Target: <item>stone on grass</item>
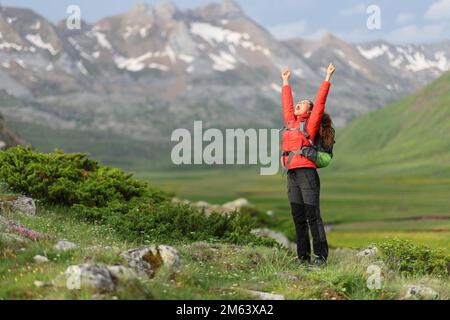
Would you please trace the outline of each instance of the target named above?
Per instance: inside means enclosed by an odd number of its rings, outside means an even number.
[[[265,238],[269,238],[274,240],[281,245],[286,248],[295,250],[296,249],[296,245],[289,240],[283,233],[264,228],[260,229],[252,229],[251,233],[259,237]]]
[[[33,199],[28,197],[23,196],[19,196],[16,200],[12,202],[12,211],[15,212],[19,212],[25,214],[29,216],[35,216],[36,214],[36,205]]]
[[[68,241],[64,240],[60,240],[62,241],[59,241],[54,245],[54,249],[58,251],[67,251],[72,250],[78,248],[78,247],[75,243]]]
[[[39,281],[38,280],[34,281],[34,283],[35,287],[39,288],[52,287],[53,285],[53,283],[49,282]]]
[[[251,290],[245,290],[245,292],[254,297],[258,300],[285,300],[285,298],[283,295],[279,294],[268,293],[259,291]]]
[[[113,279],[110,272],[107,267],[102,266],[93,264],[83,264],[81,265],[75,265],[69,266],[65,272],[66,278],[67,276],[66,287],[70,290],[78,290],[82,288],[87,288],[92,289],[98,292],[109,292],[114,290],[114,284]]]
[[[224,210],[229,212],[238,211],[242,208],[244,207],[251,206],[250,202],[246,199],[244,198],[240,198],[233,201],[229,202],[228,202],[222,205],[222,207]]]
[[[377,247],[370,247],[363,250],[356,254],[356,256],[361,257],[369,257],[377,255],[378,251]]]
[[[37,256],[33,256],[35,257],[33,258],[35,262],[39,264],[44,263],[45,263],[49,262],[48,258],[44,256],[39,255],[35,255]]]
[[[164,265],[169,268],[174,268],[180,265],[180,255],[176,249],[172,247],[164,245],[157,246],[153,246],[142,248],[132,249],[122,253],[121,255],[128,263],[129,267],[135,270],[139,277],[143,277],[147,276],[152,277],[159,268]]]
[[[407,285],[406,288],[406,292],[403,298],[404,299],[411,299],[430,300],[435,300],[439,298],[439,294],[436,291],[429,287],[422,285]]]
[[[107,268],[112,276],[113,280],[123,281],[125,282],[131,280],[137,279],[137,275],[135,271],[131,269],[124,266],[118,265],[114,266],[107,266]]]

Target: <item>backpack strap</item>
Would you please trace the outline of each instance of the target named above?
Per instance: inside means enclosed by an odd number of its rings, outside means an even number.
[[[307,139],[311,146],[315,145],[314,144],[306,130],[306,123],[307,119],[305,119],[301,122],[300,126],[300,130]]]

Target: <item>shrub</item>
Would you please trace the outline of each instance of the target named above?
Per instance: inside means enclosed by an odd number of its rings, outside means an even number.
[[[74,214],[79,218],[89,222],[106,224],[112,227],[122,236],[128,240],[151,241],[223,241],[238,244],[250,243],[272,245],[273,241],[259,238],[250,234],[250,230],[258,225],[261,219],[254,215],[245,213],[237,213],[226,215],[215,213],[208,216],[188,206],[172,204],[168,194],[150,186],[119,169],[100,165],[97,161],[88,158],[86,154],[67,154],[62,151],[45,154],[19,146],[0,153],[0,181],[6,182],[13,191],[28,195],[49,204],[63,205],[71,207],[70,213]]]
[[[81,204],[91,207],[103,207],[113,200],[120,200],[127,201],[135,197],[143,196],[150,191],[146,183],[132,178],[132,174],[127,174],[119,169],[99,165],[97,161],[87,158],[87,154],[67,154],[62,151],[47,154],[34,151],[29,147],[19,146],[0,153],[0,161],[2,165],[0,169],[0,180],[8,184],[10,188],[16,192],[23,193],[51,204],[60,204],[70,206],[74,204]]]
[[[448,276],[448,268],[450,261],[450,257],[440,249],[431,249],[422,245],[417,245],[405,240],[392,239],[378,244],[382,254],[382,257],[385,262],[391,268],[407,274],[423,274]]]

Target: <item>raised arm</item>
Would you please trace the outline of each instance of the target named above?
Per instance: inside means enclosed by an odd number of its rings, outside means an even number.
[[[282,107],[283,117],[286,125],[291,121],[295,119],[294,112],[293,102],[292,91],[290,86],[289,81],[291,74],[290,70],[286,69],[282,71],[283,86],[282,91]]]
[[[335,71],[334,65],[330,62],[325,80],[322,83],[319,89],[314,103],[314,107],[312,111],[309,119],[307,123],[307,127],[306,129],[312,140],[314,140],[316,135],[319,128],[319,125],[325,110],[326,101],[330,87],[330,83],[331,77]]]

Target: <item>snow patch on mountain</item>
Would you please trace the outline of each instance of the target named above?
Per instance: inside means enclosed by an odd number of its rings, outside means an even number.
[[[357,46],[358,51],[359,51],[362,56],[369,60],[371,60],[378,57],[383,55],[384,54],[389,51],[389,47],[388,46],[383,44],[384,45],[377,46],[367,49],[362,48],[361,46]]]
[[[415,72],[421,71],[433,68],[437,68],[441,71],[446,71],[450,69],[450,63],[447,59],[444,52],[437,52],[435,55],[435,60],[434,61],[426,58],[424,54],[416,51],[413,55],[405,54],[406,59],[410,63],[406,67],[406,69]]]
[[[92,38],[94,37],[96,38],[99,45],[104,48],[111,51],[112,50],[112,46],[108,40],[105,34],[94,29],[87,33],[87,36]]]
[[[167,51],[162,53],[160,51],[154,52],[148,52],[140,56],[132,58],[128,58],[119,56],[115,58],[115,63],[119,69],[124,69],[131,72],[137,72],[141,71],[146,68],[154,69],[158,69],[163,71],[167,71],[169,70],[168,66],[158,63],[153,62],[146,65],[146,61],[153,58],[157,58],[166,56],[170,58],[173,51],[169,51],[165,50]]]
[[[195,35],[200,37],[207,42],[212,46],[214,46],[217,44],[231,44],[235,46],[240,46],[249,50],[262,52],[264,55],[269,56],[271,55],[270,50],[254,43],[250,40],[251,36],[247,33],[242,33],[234,31],[217,26],[212,25],[208,23],[200,22],[193,22],[190,27],[191,33]]]
[[[7,18],[7,23],[10,24],[14,23],[17,19],[17,17],[7,17],[6,20]]]
[[[89,74],[87,70],[83,64],[82,61],[78,61],[76,64],[77,67],[83,75],[88,76],[88,74]]]
[[[236,67],[237,62],[235,58],[231,55],[221,50],[220,55],[218,55],[211,53],[209,55],[210,58],[213,62],[213,69],[219,71],[224,72],[230,70],[234,70]]]
[[[73,37],[69,37],[68,40],[71,45],[78,51],[83,58],[89,61],[93,61],[93,56],[95,55],[92,56],[86,52],[84,50],[81,46]]]
[[[25,38],[35,46],[42,49],[47,50],[51,53],[50,54],[54,56],[58,54],[59,50],[55,49],[52,44],[48,43],[47,43],[42,39],[40,34],[27,34]]]
[[[0,50],[9,49],[13,49],[20,52],[21,51],[26,51],[26,48],[20,45],[19,44],[6,42],[5,41],[1,43],[0,44]]]
[[[28,68],[27,67],[27,66],[24,61],[24,60],[17,58],[18,59],[14,59],[14,60],[18,65],[24,69]]]
[[[190,63],[192,63],[195,59],[194,57],[189,55],[184,54],[180,54],[179,53],[178,58],[181,60],[189,64]]]

